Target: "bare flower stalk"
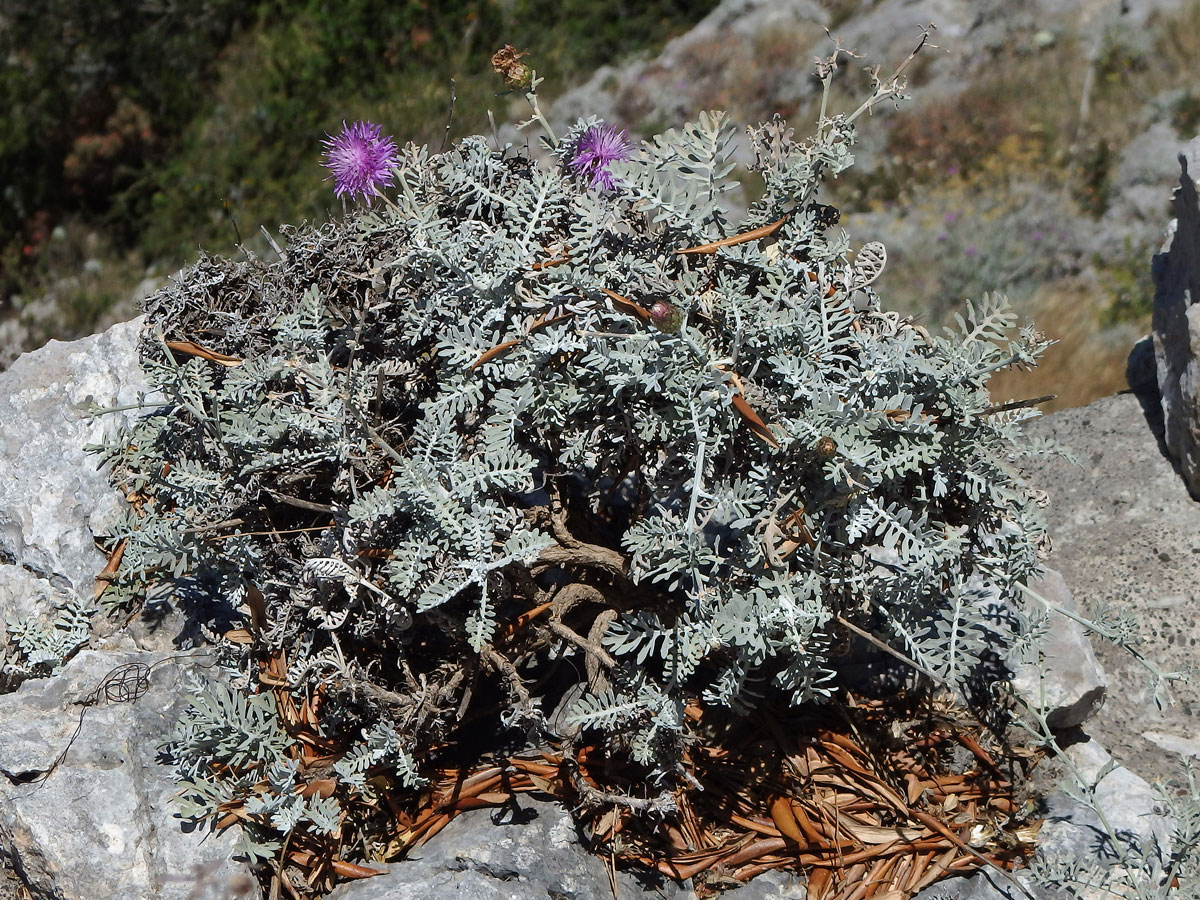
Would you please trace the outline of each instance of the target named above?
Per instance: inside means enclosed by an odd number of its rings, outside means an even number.
[[[530,85],[524,96],[532,111],[532,117],[518,124],[517,129],[522,130],[535,122],[541,126],[547,137],[552,150],[558,147],[559,141],[552,127],[540,108],[537,92],[537,87],[544,79],[537,77],[535,72],[531,77]]]

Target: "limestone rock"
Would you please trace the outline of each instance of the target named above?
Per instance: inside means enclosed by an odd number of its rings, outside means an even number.
[[[141,319],[117,325],[105,333],[69,343],[52,341],[34,353],[25,354],[0,376],[0,420],[5,424],[0,437],[0,456],[6,464],[4,477],[0,478],[0,562],[16,565],[49,582],[52,587],[90,597],[96,574],[104,567],[104,557],[95,547],[90,521],[116,509],[120,498],[97,469],[97,457],[84,452],[85,444],[98,443],[117,426],[119,413],[87,419],[76,407],[89,402],[101,407],[135,404],[146,386],[138,370],[136,345]]]
[[[967,877],[949,878],[918,893],[912,900],[1027,900],[1030,896],[1038,900],[1058,900],[1050,890],[1033,882],[1028,873],[1019,872],[1014,876],[1024,889],[1020,890],[1010,881],[994,871],[984,870]]]
[[[171,657],[169,652],[138,653],[129,634],[105,638],[92,636],[93,649],[80,650],[54,678],[30,679],[13,691],[17,679],[0,680],[0,736],[0,856],[38,900],[186,898],[217,900],[258,896],[257,884],[230,857],[234,835],[212,836],[184,831],[167,800],[177,790],[170,770],[157,762],[157,745],[169,735],[183,703],[182,674],[197,662]],[[122,502],[83,445],[101,441],[126,412],[88,419],[76,405],[114,406],[135,404],[146,387],[139,373],[136,347],[140,319],[73,343],[55,342],[24,356],[0,376],[0,415],[5,423],[0,452],[0,620],[50,617],[56,604],[75,597],[90,603],[95,579],[106,561],[93,542],[102,521]],[[95,689],[111,670],[129,661],[154,666],[146,694],[134,703],[107,704],[88,710],[81,723],[78,701]],[[69,752],[44,784],[26,780],[50,765],[79,725],[80,731]]]
[[[391,866],[388,874],[340,886],[328,895],[329,900],[437,900],[450,896],[464,900],[521,900],[550,897],[560,900],[585,900],[613,895],[610,879],[603,860],[582,850],[569,812],[558,803],[520,798],[521,813],[504,817],[508,824],[494,824],[492,812],[480,810],[458,816],[428,844],[414,851],[410,858]],[[694,900],[695,894],[666,879],[653,879],[655,896]],[[629,873],[618,873],[618,896],[640,896],[646,891]]]
[[[0,563],[0,621],[9,622],[34,618],[48,618],[56,604],[69,597],[67,592],[56,588],[46,579],[37,576],[21,566]],[[0,638],[0,647],[4,642]]]
[[[230,861],[234,834],[212,835],[185,832],[168,799],[178,790],[169,768],[157,762],[157,744],[168,736],[186,701],[185,672],[206,661],[132,651],[109,652],[84,650],[53,678],[29,680],[18,690],[0,697],[0,847],[38,900],[228,900],[259,897],[257,884],[239,865]],[[144,695],[128,703],[101,701],[89,708],[77,704],[100,686],[115,668],[133,663],[151,667]],[[49,768],[62,751],[66,754],[42,783],[28,781]]]
[[[1044,818],[1035,859],[1092,860],[1105,866],[1112,864],[1105,847],[1108,836],[1096,809],[1100,810],[1118,835],[1140,838],[1148,849],[1155,845],[1166,849],[1171,822],[1156,811],[1158,796],[1148,783],[1123,766],[1116,765],[1098,780],[1095,797],[1095,809],[1056,790],[1045,801]],[[913,900],[1021,900],[1026,896],[1009,880],[991,870],[982,870],[967,878],[948,879],[921,892]],[[1066,747],[1065,753],[1086,779],[1094,781],[1112,760],[1111,756],[1092,739]],[[1035,898],[1048,900],[1062,896],[1035,882],[1025,870],[1015,876]],[[1085,900],[1103,900],[1113,895],[1098,887],[1084,887],[1078,896]]]
[[[1142,733],[1143,738],[1171,753],[1177,754],[1183,757],[1191,757],[1200,760],[1200,736],[1193,734],[1189,736],[1173,734],[1150,730]]]
[[[604,860],[582,849],[570,813],[559,804],[524,796],[519,799],[520,814],[507,814],[495,825],[494,813],[481,809],[458,816],[430,842],[412,853],[411,857],[390,866],[387,875],[341,885],[328,894],[329,900],[440,900],[447,896],[466,900],[532,900],[549,897],[558,900],[588,900],[614,895]],[[807,895],[802,878],[773,871],[722,894],[729,900],[803,900]],[[647,873],[639,876],[623,871],[617,873],[616,896],[624,898],[647,897],[696,900],[692,888]]]
[[[1080,624],[1066,616],[1054,614],[1048,641],[1039,649],[1044,655],[1043,667],[1039,668],[1034,659],[1026,659],[1017,669],[1012,680],[1014,688],[1034,707],[1044,704],[1049,726],[1056,731],[1079,726],[1098,711],[1104,699],[1107,681],[1103,669],[1097,660],[1086,632]],[[1052,604],[1069,612],[1078,612],[1077,607],[1062,575],[1054,569],[1046,569],[1042,578],[1029,584],[1031,590]]]
[[[1156,289],[1152,322],[1157,364],[1157,376],[1165,423],[1165,443],[1191,493],[1200,500],[1200,201],[1193,178],[1200,169],[1200,138],[1196,138],[1179,158],[1183,170],[1173,200],[1175,218],[1169,249],[1155,257],[1153,268]]]
[[[1092,617],[1102,607],[1136,614],[1145,654],[1166,673],[1194,668],[1200,642],[1200,504],[1190,496],[1160,444],[1153,425],[1158,401],[1146,404],[1135,394],[1124,394],[1098,400],[1089,406],[1057,412],[1026,426],[1031,436],[1052,440],[1076,457],[1075,463],[1056,456],[1028,460],[1023,469],[1032,487],[1048,492],[1051,500],[1046,516],[1054,547],[1046,563],[1061,572],[1084,616]],[[1200,683],[1170,685],[1176,703],[1162,712],[1156,707],[1145,669],[1126,652],[1094,637],[1092,646],[1109,684],[1103,713],[1089,721],[1088,732],[1143,779],[1170,778],[1178,773],[1178,760],[1141,736],[1148,731],[1182,734],[1195,733],[1196,716],[1200,714]]]
[[[96,576],[107,562],[94,541],[125,504],[99,469],[100,458],[83,450],[87,444],[99,444],[138,411],[127,409],[94,417],[86,416],[78,407],[93,406],[101,408],[133,406],[148,389],[138,364],[137,342],[142,318],[116,325],[104,333],[68,343],[54,341],[21,357],[0,376],[0,420],[6,424],[0,435],[0,599],[0,623],[33,615],[45,618],[59,605],[74,596],[91,606]],[[127,638],[144,649],[169,649],[182,629],[179,617],[163,607],[131,624]],[[104,622],[97,623],[102,634],[112,629]],[[0,658],[5,638],[0,627]]]
[[[1145,780],[1124,766],[1117,764],[1110,753],[1094,740],[1088,740],[1067,747],[1065,752],[1087,781],[1097,783],[1095,798],[1097,808],[1103,812],[1113,829],[1120,833],[1133,835],[1144,841],[1157,841],[1160,848],[1169,846],[1169,820],[1154,812],[1159,800],[1155,789]],[[1053,830],[1043,841],[1044,853],[1061,852],[1075,855],[1080,852],[1086,838],[1072,844],[1065,823],[1069,823],[1071,828],[1090,830],[1090,826],[1073,815],[1059,816],[1061,828]],[[1096,843],[1093,835],[1090,843]]]

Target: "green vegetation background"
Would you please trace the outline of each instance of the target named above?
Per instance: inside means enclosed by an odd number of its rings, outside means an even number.
[[[25,0],[0,14],[0,316],[43,291],[60,274],[78,269],[88,261],[105,276],[81,280],[67,303],[58,338],[86,332],[102,311],[129,294],[153,262],[164,275],[194,257],[200,247],[224,254],[235,251],[235,219],[242,238],[257,241],[258,226],[324,218],[336,204],[320,163],[322,137],[359,117],[382,123],[398,139],[441,144],[450,108],[450,79],[456,80],[452,138],[486,131],[489,106],[502,121],[505,101],[489,64],[491,52],[507,42],[532,51],[529,59],[548,79],[542,90],[550,95],[605,63],[654,49],[710,12],[716,0],[317,0],[164,0],[112,3],[89,0]]]

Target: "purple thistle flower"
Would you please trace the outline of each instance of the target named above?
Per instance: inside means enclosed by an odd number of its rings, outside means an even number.
[[[611,191],[615,186],[615,181],[609,169],[611,163],[630,159],[633,149],[625,130],[617,131],[612,125],[599,124],[590,127],[579,137],[571,151],[568,166],[578,175],[588,179],[590,189],[599,187]]]
[[[323,143],[326,149],[324,166],[330,169],[331,175],[325,180],[334,179],[335,194],[340,197],[347,194],[360,195],[367,200],[380,193],[380,188],[393,186],[392,168],[395,164],[398,151],[393,138],[382,134],[380,125],[361,120],[348,126],[343,120],[343,130],[336,136],[328,135]]]

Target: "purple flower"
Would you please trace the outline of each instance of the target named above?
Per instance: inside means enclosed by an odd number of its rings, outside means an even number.
[[[625,130],[617,131],[612,125],[600,124],[586,129],[570,151],[567,164],[577,175],[587,178],[590,188],[601,187],[606,190],[612,190],[616,185],[609,168],[612,163],[629,159],[633,149]]]
[[[390,187],[393,183],[392,171],[398,153],[393,137],[382,135],[380,125],[361,120],[349,125],[343,122],[343,130],[336,136],[328,136],[323,143],[326,149],[324,166],[330,169],[335,185],[335,194],[340,197],[347,194],[358,195],[367,200],[380,193],[380,187]]]
[[[972,245],[965,248],[965,255],[972,258],[978,256],[979,252],[978,248]]]

